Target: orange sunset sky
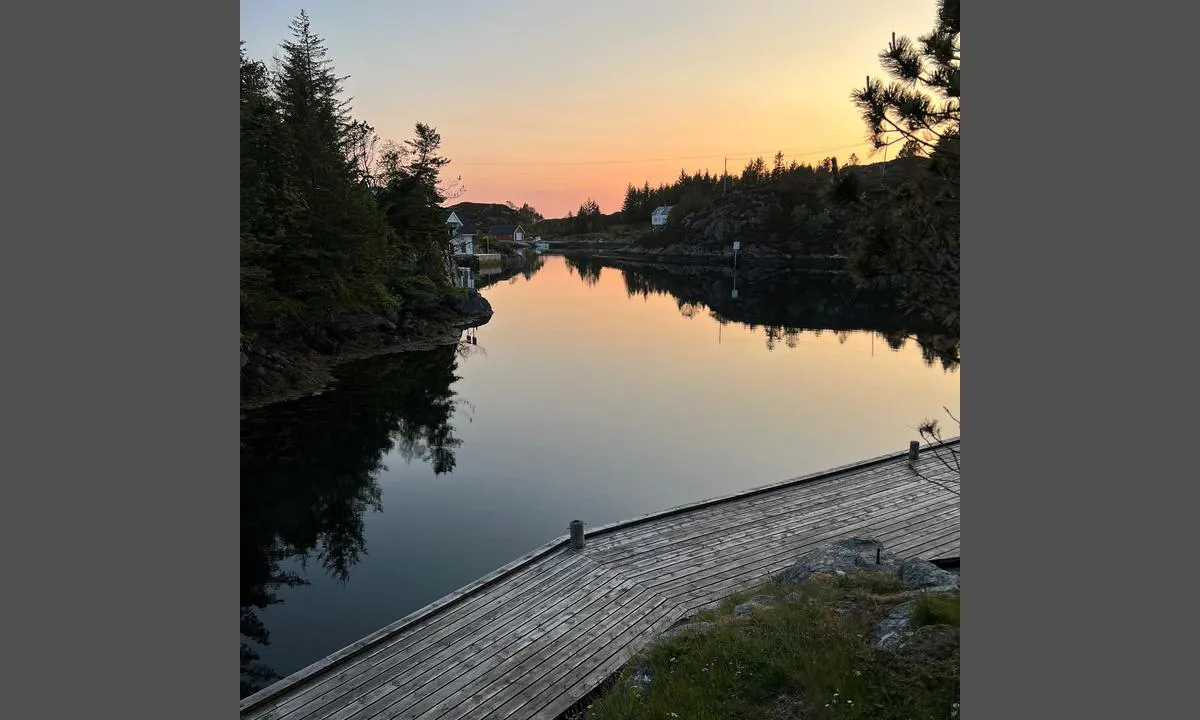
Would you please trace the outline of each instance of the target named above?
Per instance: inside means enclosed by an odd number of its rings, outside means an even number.
[[[599,2],[532,0],[430,0],[422,3],[387,0],[242,0],[240,31],[250,57],[269,61],[288,34],[288,24],[302,8],[310,15],[313,30],[325,39],[336,71],[343,76],[355,117],[371,123],[382,138],[404,140],[416,122],[428,122],[442,133],[444,154],[452,160],[443,175],[462,178],[466,191],[457,201],[530,203],[547,217],[561,217],[592,196],[606,214],[620,209],[627,184],[669,182],[681,169],[720,172],[726,155],[731,173],[759,154],[769,161],[778,149],[790,160],[816,163],[829,154],[844,162],[853,152],[863,163],[878,160],[865,141],[865,128],[848,96],[869,75],[882,75],[877,56],[895,32],[916,37],[934,27],[935,0],[744,0],[738,3],[707,0],[606,0]]]

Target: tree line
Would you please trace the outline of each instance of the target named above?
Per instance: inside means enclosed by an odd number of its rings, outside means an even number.
[[[281,55],[273,68],[247,56],[243,42],[240,55],[241,328],[244,335],[330,321],[343,314],[424,309],[437,303],[451,286],[449,236],[440,207],[457,185],[443,185],[441,174],[449,160],[439,154],[441,138],[435,128],[418,122],[413,137],[401,143],[381,141],[370,124],[354,118],[343,92],[344,77],[336,74],[323,39],[314,33],[303,10],[290,26],[291,39],[281,43]]]
[[[774,157],[770,167],[761,156],[749,161],[740,173],[713,174],[707,170],[690,173],[681,169],[679,177],[671,183],[662,183],[653,188],[648,181],[640,187],[628,184],[621,212],[630,222],[643,218],[648,221],[655,208],[662,206],[679,206],[685,215],[688,210],[710,205],[719,197],[732,191],[760,187],[789,178],[814,179],[821,175],[836,172],[837,159],[829,156],[816,165],[792,161],[785,163],[785,157],[781,150]],[[851,164],[857,163],[857,158],[852,158]]]
[[[866,127],[869,142],[876,151],[894,148],[893,162],[862,166],[854,155],[843,166],[832,156],[814,165],[786,162],[782,152],[769,163],[761,157],[749,161],[740,174],[681,171],[677,180],[656,186],[628,184],[620,212],[604,216],[590,199],[564,220],[546,222],[559,232],[593,232],[621,224],[649,226],[651,213],[659,206],[674,206],[661,237],[642,236],[641,242],[662,245],[699,240],[696,232],[684,228],[687,218],[727,202],[735,208],[753,194],[769,209],[753,240],[789,253],[843,255],[849,258],[848,269],[862,285],[895,288],[901,306],[955,330],[959,325],[960,49],[960,0],[938,0],[934,29],[916,39],[894,36],[878,57],[889,80],[868,77],[865,86],[850,93]]]
[[[673,206],[672,216],[678,219],[692,211],[710,206],[726,193],[753,188],[768,188],[774,183],[785,180],[818,183],[836,174],[837,158],[829,157],[815,165],[784,161],[784,154],[779,152],[769,167],[762,157],[749,161],[741,173],[713,174],[706,170],[698,170],[690,174],[683,168],[677,180],[652,187],[648,181],[642,186],[628,185],[621,208],[610,214],[604,214],[596,201],[588,197],[577,210],[568,212],[565,218],[543,220],[537,229],[548,233],[577,234],[603,231],[617,225],[648,224],[655,208],[662,206]],[[851,164],[857,163],[857,158],[851,158]]]

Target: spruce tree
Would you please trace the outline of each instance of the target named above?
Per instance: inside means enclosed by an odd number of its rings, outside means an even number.
[[[241,312],[243,329],[249,332],[286,321],[289,317],[303,313],[300,305],[289,297],[287,271],[283,261],[283,250],[289,236],[295,233],[297,213],[303,202],[291,181],[282,143],[282,127],[278,104],[271,93],[270,74],[264,63],[248,59],[243,48],[241,52],[240,83]]]
[[[301,199],[299,228],[289,238],[286,256],[292,291],[316,317],[333,319],[338,313],[376,309],[389,303],[382,281],[388,244],[388,232],[369,188],[362,183],[351,155],[356,136],[347,101],[341,99],[344,78],[335,74],[323,40],[311,31],[308,15],[303,10],[291,26],[294,40],[283,42],[283,57],[273,83],[281,114],[283,154],[290,166],[290,173]]]

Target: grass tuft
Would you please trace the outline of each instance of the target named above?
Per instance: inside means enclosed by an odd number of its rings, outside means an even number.
[[[960,615],[959,595],[957,592],[952,594],[922,595],[917,601],[910,619],[910,627],[915,628],[931,625],[946,625],[958,627]]]

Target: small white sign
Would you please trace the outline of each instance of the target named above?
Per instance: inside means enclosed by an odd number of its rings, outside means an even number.
[[[733,299],[737,299],[738,297],[738,291],[735,287],[731,292],[731,298]]]
[[[734,241],[733,244],[733,251],[737,251],[740,250],[740,241]]]

